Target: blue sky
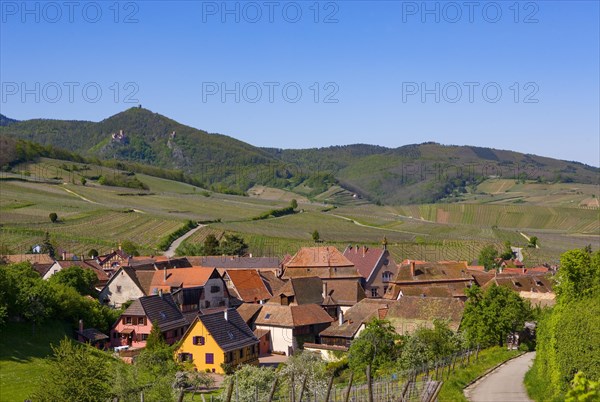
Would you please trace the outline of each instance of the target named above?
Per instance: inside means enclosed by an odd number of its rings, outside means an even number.
[[[100,120],[139,103],[149,109],[200,129],[226,134],[258,146],[300,148],[359,143],[369,143],[392,147],[427,141],[495,147],[600,165],[599,1],[479,2],[467,2],[343,1],[171,2],[149,1],[127,2],[74,2],[71,10],[64,2],[1,2],[0,68],[2,87],[1,112],[15,119],[46,118]]]

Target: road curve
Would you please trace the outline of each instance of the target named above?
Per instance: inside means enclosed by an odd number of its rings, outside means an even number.
[[[163,255],[170,258],[174,256],[177,248],[178,248],[181,243],[192,235],[198,230],[205,226],[206,225],[199,225],[195,228],[194,228],[187,232],[183,235],[175,240],[170,246],[169,249],[164,252]]]
[[[525,374],[531,366],[536,352],[530,352],[511,360],[500,366],[475,383],[465,389],[465,394],[468,399],[473,402],[529,402],[531,401],[527,395],[523,382]]]

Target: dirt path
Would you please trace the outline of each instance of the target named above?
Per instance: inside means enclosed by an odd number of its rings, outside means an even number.
[[[465,395],[471,402],[530,402],[523,382],[525,374],[531,366],[536,352],[530,352],[511,360],[500,366],[478,381],[465,389]]]
[[[207,225],[200,225],[195,228],[194,228],[187,232],[183,235],[175,240],[170,246],[169,249],[164,252],[163,255],[170,258],[174,256],[176,250],[179,246],[184,241],[191,236],[197,231],[202,228],[206,226]]]
[[[393,232],[404,233],[421,236],[429,236],[429,234],[423,233],[414,232],[398,230],[395,229],[385,228],[369,225],[358,222],[353,219],[343,216],[334,214],[330,214],[328,215],[332,216],[349,221],[353,223],[358,226],[374,229]]]
[[[94,204],[100,204],[96,202],[88,199],[81,195],[65,187],[62,187],[65,191],[71,194],[76,196],[86,202]]]

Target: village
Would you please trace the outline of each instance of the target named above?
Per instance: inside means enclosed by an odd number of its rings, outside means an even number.
[[[6,256],[7,262],[16,263],[28,260],[43,279],[49,279],[58,272],[76,266],[93,272],[98,279],[95,285],[100,303],[124,311],[106,334],[80,321],[75,339],[100,349],[113,351],[130,363],[143,348],[154,327],[158,326],[167,345],[178,344],[174,358],[181,362],[191,362],[198,371],[225,374],[245,364],[268,366],[286,361],[288,357],[301,350],[317,352],[325,362],[338,360],[336,352],[347,352],[353,341],[373,318],[389,320],[398,335],[409,335],[421,327],[433,327],[435,320],[444,320],[453,332],[460,329],[468,289],[476,285],[485,290],[493,285],[508,288],[535,306],[545,307],[554,305],[550,266],[526,267],[516,258],[498,261],[498,268],[485,271],[483,266],[469,264],[465,261],[393,261],[384,241],[380,247],[349,245],[343,251],[331,246],[302,247],[295,255],[282,258],[246,256],[195,256],[170,258],[162,256],[128,256],[121,248],[95,258],[69,255],[65,251],[55,260],[44,254],[14,255]]]

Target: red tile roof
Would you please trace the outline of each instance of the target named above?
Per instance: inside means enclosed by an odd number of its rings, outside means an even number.
[[[272,296],[267,289],[262,279],[257,270],[253,269],[230,269],[225,272],[225,276],[229,278],[234,289],[239,296],[239,297],[243,302],[250,303],[268,299]]]
[[[363,278],[368,279],[373,271],[377,266],[379,262],[384,256],[386,250],[382,248],[371,248],[364,246],[360,247],[356,246],[348,246],[344,251],[343,255],[354,264],[360,274]]]
[[[352,267],[355,265],[343,255],[337,248],[328,246],[322,247],[303,247],[285,264],[285,268],[318,268],[341,267]]]
[[[158,270],[153,272],[153,276],[150,287],[151,289],[151,293],[153,293],[155,289],[170,292],[172,288],[187,288],[191,287],[204,286],[209,278],[216,272],[215,268],[201,267],[192,267],[190,268],[179,268]]]

